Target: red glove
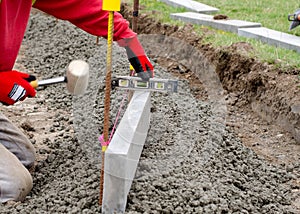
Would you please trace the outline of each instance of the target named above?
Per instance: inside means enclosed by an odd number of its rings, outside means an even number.
[[[35,89],[30,85],[30,82],[36,79],[34,76],[16,71],[7,71],[5,72],[0,72],[0,102],[1,102],[7,105],[12,105],[16,102],[20,100],[22,101],[23,100],[27,97],[34,97],[36,93]]]
[[[130,62],[138,76],[142,78],[145,82],[149,80],[149,78],[153,78],[154,76],[153,66],[148,58],[145,53],[144,50],[136,36],[135,37],[128,39],[124,39],[118,42],[119,45],[125,47],[129,62]]]

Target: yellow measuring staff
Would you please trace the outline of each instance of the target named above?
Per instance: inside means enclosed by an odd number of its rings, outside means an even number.
[[[120,10],[121,0],[103,0],[102,9],[108,11],[109,11],[108,23],[107,48],[107,62],[106,83],[105,98],[104,119],[104,127],[103,131],[104,141],[107,142],[108,140],[109,135],[108,131],[109,127],[109,118],[110,98],[110,94],[111,86],[110,84],[111,80],[112,60],[112,44],[113,40],[114,22],[114,11],[118,11]],[[102,152],[106,152],[107,146],[103,146],[102,148]]]
[[[108,11],[120,11],[121,1],[119,0],[103,0],[103,2],[102,9]]]
[[[103,0],[102,5],[102,10],[108,11],[108,25],[107,46],[107,59],[106,84],[105,91],[104,112],[104,120],[103,135],[103,139],[105,143],[110,143],[108,142],[109,138],[109,124],[110,102],[111,81],[112,65],[112,44],[113,40],[114,24],[114,11],[120,11],[121,0]],[[104,156],[108,146],[103,144],[102,149],[102,161],[100,181],[100,193],[99,204],[102,205],[103,194],[104,174],[104,163],[105,159]]]

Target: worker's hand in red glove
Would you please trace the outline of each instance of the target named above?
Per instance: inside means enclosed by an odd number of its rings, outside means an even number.
[[[124,39],[120,41],[118,41],[118,44],[123,47],[125,47],[128,58],[129,61],[137,74],[137,76],[141,78],[145,81],[148,81],[149,79],[154,77],[154,70],[153,66],[148,58],[145,53],[143,48],[140,43],[137,37],[135,36],[136,37]]]
[[[22,101],[23,100],[27,97],[34,97],[36,93],[35,89],[30,85],[30,82],[36,79],[34,76],[16,71],[2,71],[4,72],[0,72],[0,102],[7,105],[12,105],[16,102],[20,100]]]

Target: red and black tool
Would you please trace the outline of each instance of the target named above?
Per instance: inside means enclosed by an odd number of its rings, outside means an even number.
[[[300,25],[300,9],[297,9],[294,14],[292,14],[288,15],[288,20],[292,22],[290,26],[289,30],[291,30]]]

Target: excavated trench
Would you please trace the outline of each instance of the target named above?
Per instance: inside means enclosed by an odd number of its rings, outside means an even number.
[[[300,141],[299,126],[299,110],[300,102],[297,94],[299,85],[296,83],[298,82],[299,68],[292,68],[287,71],[283,71],[272,66],[249,57],[243,55],[253,49],[250,44],[242,42],[233,44],[232,46],[225,48],[215,49],[207,45],[203,45],[201,41],[201,37],[195,34],[192,27],[188,25],[180,27],[162,24],[153,20],[147,16],[141,18],[139,25],[138,32],[142,34],[160,34],[171,37],[177,38],[193,46],[193,50],[201,52],[204,57],[206,62],[215,66],[216,71],[224,89],[228,92],[236,93],[240,95],[242,100],[239,103],[245,103],[250,105],[252,110],[270,123],[275,123],[283,129],[292,134],[293,138],[298,142]],[[191,63],[186,64],[186,62],[176,61],[179,64],[173,63],[169,68],[175,72],[181,66],[185,73],[196,72],[190,67]],[[131,19],[130,10],[126,5],[123,9],[126,18]],[[170,56],[167,60],[173,60]],[[169,64],[162,63],[166,66]],[[180,46],[176,47],[180,50]],[[194,66],[197,67],[198,63]]]
[[[227,116],[227,125],[234,128],[236,132],[244,137],[245,144],[255,150],[251,145],[255,141],[265,141],[263,136],[259,133],[254,135],[249,133],[253,132],[253,126],[265,126],[260,129],[269,129],[268,125],[277,130],[273,133],[267,134],[270,139],[275,135],[284,135],[284,139],[273,139],[270,141],[275,141],[276,145],[271,145],[268,143],[261,147],[271,147],[273,151],[260,152],[266,148],[259,148],[257,152],[269,159],[275,162],[281,162],[276,156],[279,151],[275,151],[278,146],[285,155],[284,161],[289,162],[297,162],[299,159],[299,106],[300,102],[298,94],[299,90],[299,68],[291,68],[282,70],[277,68],[279,66],[260,62],[259,60],[247,56],[248,52],[253,51],[253,47],[248,43],[243,42],[235,43],[228,47],[214,48],[207,44],[202,44],[202,37],[197,35],[193,30],[193,26],[188,24],[182,27],[168,25],[157,22],[146,15],[140,17],[138,32],[146,35],[157,34],[181,40],[185,47],[189,44],[196,53],[201,53],[201,57],[205,59],[202,63],[192,59],[186,60],[186,57],[181,56],[185,53],[180,53],[177,57],[154,53],[155,48],[151,49],[150,55],[155,58],[157,62],[178,77],[188,80],[195,97],[199,97],[203,98],[207,96],[207,86],[203,86],[206,80],[197,72],[197,68],[202,68],[208,70],[203,62],[210,65],[215,71],[222,86],[227,106],[229,110]],[[132,19],[130,9],[126,4],[123,8],[123,14],[128,20]],[[203,28],[203,34],[212,34],[208,29]],[[176,54],[181,51],[182,46],[178,45],[177,50]],[[251,119],[251,125],[247,122]],[[158,48],[159,52],[162,48]],[[199,73],[203,74],[203,70]]]
[[[144,15],[139,26],[140,38],[148,54],[154,63],[157,77],[175,79],[179,79],[180,89],[178,94],[152,94],[151,125],[136,175],[128,197],[127,213],[299,213],[300,184],[299,145],[297,141],[297,92],[296,73],[284,73],[269,66],[243,56],[240,52],[252,48],[247,44],[236,44],[226,49],[215,50],[208,45],[201,44],[201,40],[188,25],[180,28],[158,23]],[[102,130],[106,41],[101,39],[96,46],[95,38],[66,23],[33,11],[17,65],[22,70],[31,72],[41,78],[63,75],[65,67],[72,59],[82,59],[87,61],[91,68],[91,79],[87,93],[83,96],[73,98],[64,92],[64,86],[48,87],[39,91],[36,99],[28,99],[20,105],[8,108],[0,107],[2,111],[18,124],[31,139],[37,149],[37,162],[33,177],[35,187],[23,203],[0,205],[0,213],[96,213],[102,211],[98,205],[100,166],[100,149],[97,139]],[[128,64],[124,50],[114,45],[114,75],[126,75],[128,71]],[[123,91],[113,91],[112,96],[112,115],[116,114],[120,102],[124,95]],[[128,9],[123,7],[123,16],[130,18]]]

